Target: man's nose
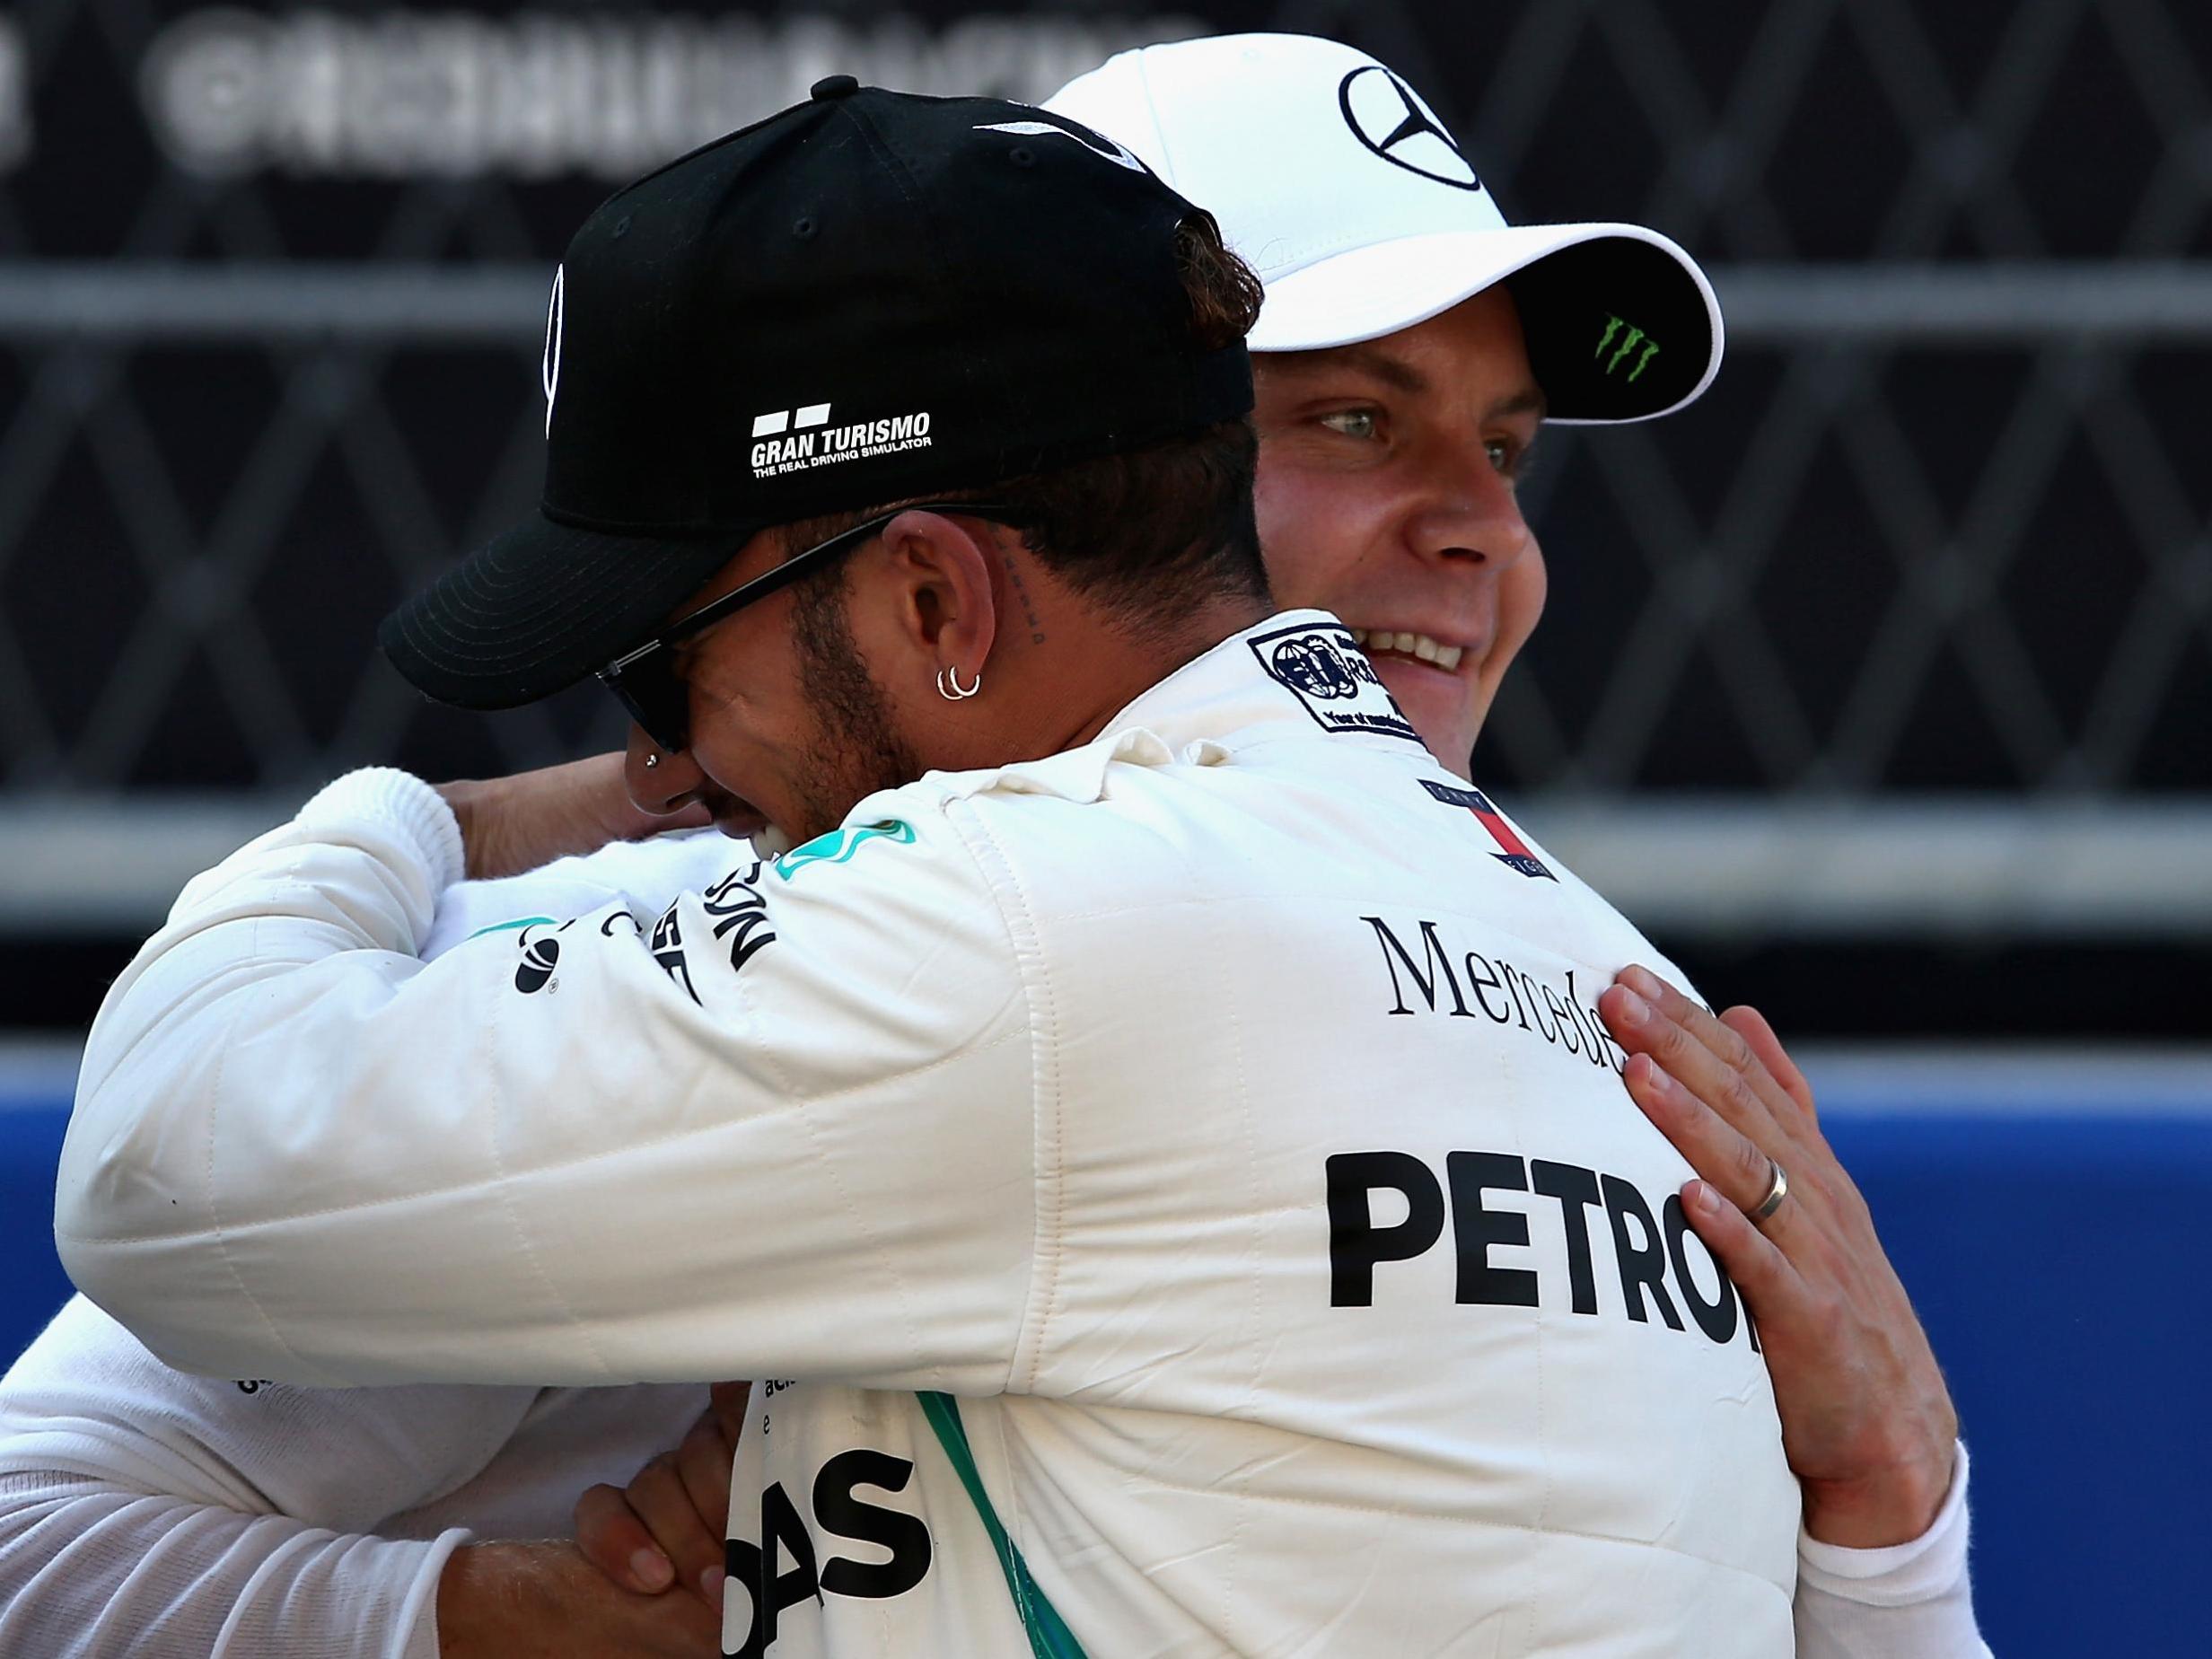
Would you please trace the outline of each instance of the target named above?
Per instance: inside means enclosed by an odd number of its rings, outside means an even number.
[[[1415,549],[1426,557],[1478,564],[1498,575],[1525,557],[1533,542],[1532,533],[1522,512],[1513,483],[1490,464],[1487,444],[1476,444],[1471,456],[1460,456],[1448,470],[1440,470],[1440,486],[1416,514],[1411,527]]]

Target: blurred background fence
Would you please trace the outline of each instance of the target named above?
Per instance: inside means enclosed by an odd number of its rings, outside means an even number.
[[[66,1026],[184,875],[341,767],[380,758],[444,776],[538,765],[615,736],[591,696],[487,720],[426,707],[375,656],[373,619],[454,552],[531,508],[540,463],[538,357],[548,273],[569,230],[613,182],[783,103],[832,69],[917,89],[1041,94],[1119,45],[1215,29],[1275,26],[1334,32],[1379,52],[1428,92],[1514,217],[1629,218],[1666,229],[1709,264],[1730,319],[1729,364],[1692,413],[1643,428],[1552,432],[1527,493],[1554,571],[1550,611],[1487,733],[1479,768],[1556,847],[1731,995],[1758,995],[1801,1031],[2183,1032],[2177,984],[2205,969],[2212,915],[2212,455],[2202,413],[2212,340],[2212,12],[2180,0],[1802,0],[1681,6],[1643,0],[1218,4],[1168,13],[826,4],[770,11],[256,9],[118,0],[22,0],[0,22],[0,935],[21,946],[6,984],[19,1022]]]
[[[2006,1518],[1986,1523],[2004,1652],[2199,1652],[2136,1583],[2189,1576],[2212,1464],[2195,1412],[2212,1321],[2188,1221],[2212,1192],[2204,1010],[2212,966],[2212,13],[2199,0],[1220,0],[1154,6],[817,4],[759,9],[215,7],[164,0],[13,0],[0,34],[0,1025],[59,1036],[14,1071],[28,1146],[55,1131],[71,1035],[180,882],[346,766],[386,759],[435,776],[479,775],[561,759],[619,735],[590,691],[488,719],[426,706],[374,654],[374,619],[443,561],[532,507],[541,460],[540,339],[550,268],[572,228],[614,183],[843,72],[910,90],[1040,96],[1125,44],[1267,26],[1332,34],[1375,51],[1426,93],[1514,219],[1628,219],[1663,228],[1706,261],[1729,318],[1729,361],[1700,405],[1654,426],[1549,432],[1525,494],[1552,569],[1549,613],[1483,737],[1477,776],[1721,997],[1756,999],[1795,1037],[2135,1039],[2160,1053],[1950,1074],[1821,1056],[1883,1215],[1953,1366]],[[2156,1189],[2173,1208],[2146,1222],[2129,1197]]]

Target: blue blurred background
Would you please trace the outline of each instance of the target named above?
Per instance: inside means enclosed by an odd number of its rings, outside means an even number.
[[[2203,1227],[2212,1188],[2212,1084],[2199,1057],[2176,1052],[2066,1058],[2048,1052],[2005,1058],[1821,1049],[1807,1055],[1830,1137],[1859,1181],[1948,1374],[1973,1461],[1974,1582],[1980,1628],[1999,1658],[2202,1655],[2199,1602],[2212,1469],[2205,1380],[2212,1372]],[[51,1172],[66,1119],[70,1068],[21,1054],[0,1073],[0,1349],[13,1354],[69,1294],[50,1242]]]
[[[736,8],[207,6],[180,0],[15,0],[0,16],[0,1357],[13,1352],[66,1294],[48,1240],[51,1171],[83,1023],[180,883],[347,766],[385,759],[437,777],[505,773],[615,742],[599,697],[486,719],[423,704],[374,655],[375,618],[448,557],[531,508],[542,452],[538,357],[550,268],[572,227],[614,183],[843,72],[917,91],[1040,96],[1123,45],[1268,26],[1337,35],[1377,53],[1426,94],[1514,219],[1626,219],[1665,230],[1707,264],[1728,315],[1728,363],[1698,407],[1650,426],[1551,432],[1523,495],[1552,573],[1549,609],[1484,733],[1476,776],[1723,1001],[1753,1001],[1809,1056],[1835,1141],[1863,1184],[1953,1379],[1975,1456],[1978,1602],[1999,1655],[2204,1654],[2195,1565],[2211,1543],[2212,1435],[2204,1422],[2212,1278],[2212,9],[2192,0],[1813,0],[1699,4],[1642,0],[1203,0],[1189,4],[841,0]]]

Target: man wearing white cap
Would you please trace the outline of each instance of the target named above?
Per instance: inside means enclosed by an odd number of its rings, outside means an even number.
[[[1127,51],[1064,88],[1047,106],[1110,135],[1216,216],[1267,288],[1254,331],[1260,525],[1278,595],[1342,614],[1434,751],[1461,774],[1503,674],[1536,625],[1546,591],[1541,557],[1512,487],[1542,422],[1612,423],[1668,415],[1699,396],[1719,370],[1724,329],[1710,285],[1687,252],[1655,231],[1620,223],[1511,225],[1435,111],[1402,77],[1357,49],[1312,37],[1246,34]],[[1810,1093],[1762,1019],[1737,1009],[1725,1024],[1635,969],[1602,1005],[1631,1061],[1630,1093],[1701,1172],[1735,1171],[1717,1183],[1734,1204],[1689,1214],[1760,1318],[1787,1449],[1806,1493],[1796,1624],[1805,1652],[1979,1653],[1966,1574],[1965,1458],[1941,1374],[1853,1188],[1813,1123]],[[1786,1168],[1800,1182],[1757,1228],[1743,1215],[1767,1203]],[[1756,1100],[1733,1106],[1723,1055],[1750,1078]]]
[[[1512,493],[1541,425],[1640,421],[1680,410],[1710,385],[1723,356],[1722,319],[1709,283],[1688,253],[1656,231],[1615,223],[1509,225],[1477,172],[1418,94],[1390,69],[1353,48],[1307,36],[1244,34],[1127,51],[1063,88],[1046,106],[1110,135],[1215,215],[1266,286],[1266,302],[1250,342],[1261,382],[1261,525],[1278,590],[1333,609],[1367,635],[1366,648],[1435,753],[1461,772],[1501,677],[1536,623],[1545,594],[1542,559]]]

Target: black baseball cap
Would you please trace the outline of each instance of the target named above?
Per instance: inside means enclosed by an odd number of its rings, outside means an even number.
[[[625,188],[597,209],[571,242],[552,286],[543,364],[549,458],[540,513],[472,554],[386,619],[379,640],[402,675],[435,699],[474,708],[514,707],[562,689],[639,643],[762,527],[1000,480],[1167,440],[1249,412],[1252,388],[1244,346],[1206,347],[1193,331],[1175,254],[1176,227],[1198,211],[1125,149],[1070,118],[1002,100],[931,98],[867,87],[841,75],[816,83],[809,101],[701,148]]]

